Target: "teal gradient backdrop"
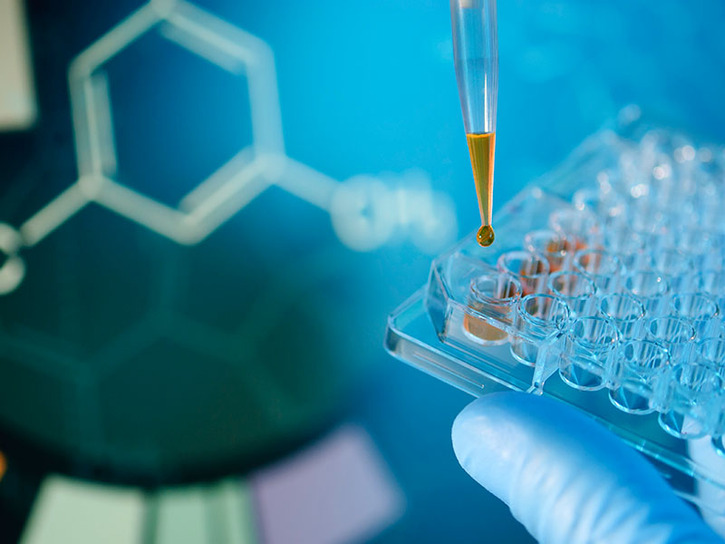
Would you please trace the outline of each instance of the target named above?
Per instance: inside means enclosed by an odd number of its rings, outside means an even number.
[[[431,258],[403,233],[370,252],[357,252],[340,243],[328,213],[278,188],[271,188],[196,247],[182,247],[100,207],[87,208],[37,246],[22,253],[28,272],[17,291],[0,299],[0,424],[8,442],[40,449],[67,470],[83,476],[149,482],[184,479],[258,466],[339,420],[357,420],[369,430],[402,487],[408,508],[403,520],[378,538],[380,542],[480,541],[517,542],[527,538],[502,507],[466,477],[456,464],[449,443],[450,423],[469,399],[385,356],[381,346],[387,313],[425,281]],[[458,238],[477,226],[478,216],[453,69],[448,3],[443,0],[373,0],[362,3],[321,0],[268,2],[199,0],[198,5],[265,41],[274,53],[286,155],[340,182],[365,173],[394,186],[411,170],[429,181],[431,190],[449,195],[457,212]],[[725,36],[721,30],[725,9],[721,2],[517,0],[498,5],[500,58],[499,101],[494,209],[562,160],[582,139],[612,119],[628,104],[638,103],[645,115],[716,141],[725,140]],[[172,203],[252,137],[246,86],[163,43],[137,43],[138,49],[108,65],[121,176],[129,186]],[[34,130],[0,135],[0,220],[16,227],[76,180],[66,69],[70,60],[141,4],[124,0],[105,6],[79,0],[65,4],[32,0],[28,6],[41,116]],[[148,341],[134,344],[133,329],[149,327]]]

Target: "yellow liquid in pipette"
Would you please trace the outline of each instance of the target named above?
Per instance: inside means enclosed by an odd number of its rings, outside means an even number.
[[[481,217],[482,225],[477,234],[477,240],[480,245],[486,247],[492,244],[495,236],[491,223],[495,143],[495,132],[490,133],[472,134],[466,134],[468,144]]]

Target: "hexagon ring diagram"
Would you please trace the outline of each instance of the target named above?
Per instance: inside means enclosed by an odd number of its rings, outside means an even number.
[[[272,184],[284,171],[285,157],[273,53],[264,41],[186,2],[152,0],[120,23],[79,55],[70,66],[69,79],[79,179],[66,193],[69,201],[74,194],[79,201],[94,202],[181,244],[197,244]],[[117,159],[114,143],[110,98],[104,65],[145,34],[158,31],[162,38],[178,45],[238,77],[246,77],[250,101],[252,144],[239,152],[184,197],[176,209],[117,182],[114,175]]]

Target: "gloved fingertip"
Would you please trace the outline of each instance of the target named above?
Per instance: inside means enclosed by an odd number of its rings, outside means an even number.
[[[521,393],[506,392],[489,394],[473,402],[460,413],[453,424],[452,435],[453,448],[462,467],[479,483],[510,506],[515,517],[539,540],[552,543],[605,542],[638,543],[643,542],[662,543],[691,541],[704,542],[721,542],[693,511],[676,496],[651,464],[616,436],[581,412],[557,400]]]
[[[485,487],[492,485],[485,476],[489,474],[487,467],[491,466],[492,458],[499,455],[500,437],[497,433],[498,422],[500,418],[499,407],[506,404],[511,396],[516,397],[518,393],[510,392],[502,392],[486,395],[476,400],[464,408],[458,415],[454,421],[452,429],[452,441],[454,452],[459,463],[469,475]],[[481,467],[485,470],[482,476],[480,472]]]

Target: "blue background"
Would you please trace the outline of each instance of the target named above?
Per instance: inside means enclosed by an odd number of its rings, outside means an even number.
[[[286,145],[289,155],[342,180],[360,172],[401,171],[414,165],[430,173],[435,188],[453,195],[463,235],[475,227],[478,220],[452,63],[449,11],[446,1],[373,1],[362,4],[319,0],[278,4],[272,10],[241,4],[218,4],[213,8],[267,41],[276,55]],[[616,117],[622,106],[638,103],[646,116],[720,142],[725,136],[725,36],[722,32],[725,8],[721,2],[635,2],[519,1],[499,2],[499,102],[494,209],[511,197],[527,183],[554,167],[585,137]],[[460,476],[449,448],[448,430],[455,413],[469,399],[382,356],[385,366],[377,375],[375,392],[363,406],[362,414],[410,498],[407,521],[384,536],[393,541],[476,541],[518,542],[526,539],[500,506]],[[370,255],[382,272],[376,279],[376,292],[390,309],[425,281],[429,259],[405,244]]]
[[[280,356],[275,337],[266,340],[262,357],[240,355],[253,369],[273,366],[277,381],[292,389],[306,377],[313,385],[293,393],[298,410],[274,400],[270,431],[219,445],[225,455],[199,451],[194,463],[206,455],[224,465],[251,443],[271,447],[334,418],[360,422],[371,433],[406,495],[408,509],[402,521],[378,537],[380,542],[522,542],[527,538],[501,505],[466,477],[457,466],[450,447],[450,424],[470,398],[388,357],[381,348],[386,315],[425,281],[431,258],[403,239],[370,253],[357,253],[338,244],[327,214],[273,188],[199,246],[182,249],[106,211],[87,209],[26,255],[28,275],[18,292],[8,297],[1,310],[5,331],[38,330],[62,341],[62,350],[48,340],[48,347],[80,366],[137,318],[135,308],[148,306],[162,287],[170,288],[173,310],[225,331],[250,321],[251,294],[283,283],[286,295],[268,302],[274,325],[290,326],[293,319],[314,323],[298,337],[286,336],[290,350]],[[266,2],[199,0],[198,5],[264,40],[274,51],[287,155],[340,181],[362,174],[401,173],[415,167],[428,173],[435,190],[448,193],[456,204],[460,237],[477,226],[478,217],[453,68],[448,2],[440,0],[372,0],[362,3],[319,0]],[[724,5],[719,1],[510,1],[498,4],[500,82],[494,210],[538,176],[555,167],[582,139],[615,117],[623,105],[639,103],[645,115],[717,141],[725,140],[725,62]],[[131,55],[109,71],[122,175],[157,198],[176,200],[223,157],[249,142],[250,127],[228,121],[249,115],[243,84],[170,74],[186,60],[158,49],[159,70],[145,54]],[[69,61],[139,4],[121,1],[106,7],[76,1],[64,7],[29,2],[42,118],[32,134],[1,135],[3,193],[0,199],[1,219],[16,226],[69,184],[75,177],[65,73]],[[118,383],[134,388],[143,372],[168,385],[163,401],[153,400],[157,387],[143,393],[167,411],[157,424],[167,426],[182,392],[198,402],[195,423],[203,430],[211,418],[224,429],[239,427],[239,391],[198,385],[214,366],[188,348],[157,346],[142,357],[121,364]],[[51,448],[68,449],[62,438],[40,432],[54,425],[26,392],[39,391],[35,380],[20,388],[20,370],[0,394],[0,423]],[[113,454],[138,429],[133,420],[111,416],[78,429],[71,455]],[[118,405],[138,403],[139,414],[149,413],[147,404],[119,388],[109,397]],[[164,271],[181,262],[185,277],[170,287]],[[216,102],[199,106],[210,84],[226,89]],[[331,272],[298,279],[299,264]],[[172,130],[164,130],[183,106],[190,114]],[[41,155],[51,164],[39,173],[27,167]],[[276,409],[303,414],[300,421],[277,415]],[[51,318],[56,307],[67,310],[56,321]],[[164,452],[179,447],[171,436]],[[44,402],[52,407],[53,394],[45,394]],[[130,276],[124,265],[138,262]],[[64,269],[55,262],[62,253]]]

